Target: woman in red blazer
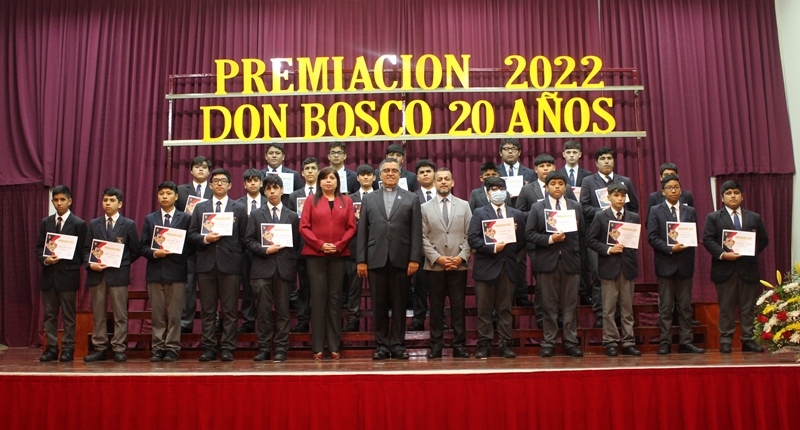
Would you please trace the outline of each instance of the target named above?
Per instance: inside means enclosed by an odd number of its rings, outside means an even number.
[[[340,179],[337,171],[330,166],[319,171],[315,195],[304,202],[300,224],[300,233],[306,242],[301,253],[306,256],[310,284],[312,349],[316,360],[322,359],[326,340],[333,360],[339,359],[339,352],[341,328],[341,302],[342,286],[344,281],[346,259],[349,255],[349,243],[357,231],[352,200],[340,193]]]

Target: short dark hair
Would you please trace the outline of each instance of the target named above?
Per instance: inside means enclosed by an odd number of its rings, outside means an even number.
[[[190,168],[201,165],[205,164],[206,167],[210,169],[212,165],[209,159],[204,156],[197,156],[192,160]]]
[[[107,187],[103,192],[103,196],[116,197],[118,201],[122,202],[123,200],[123,193],[118,188],[112,187]]]
[[[595,161],[599,160],[600,157],[604,155],[609,154],[611,155],[613,159],[616,159],[616,152],[614,149],[607,147],[601,147],[596,151],[595,156]]]
[[[308,157],[303,160],[301,170],[305,168],[306,165],[311,164],[317,164],[317,167],[319,167],[319,162],[317,158],[313,157]]]
[[[339,147],[342,151],[346,153],[347,149],[346,143],[339,141],[336,141],[328,143],[328,152],[331,152],[332,149]]]
[[[537,166],[544,163],[555,164],[555,159],[550,154],[544,153],[543,154],[539,154],[534,160],[534,166]]]
[[[728,180],[723,183],[721,187],[721,194],[724,194],[727,190],[732,189],[737,189],[741,192],[743,193],[743,190],[741,184],[734,180]]]
[[[259,180],[263,180],[263,172],[260,170],[253,168],[247,168],[249,169],[245,170],[243,175],[244,181],[247,181],[253,178],[258,178]]]
[[[563,169],[558,169],[550,172],[547,174],[544,181],[545,185],[549,185],[549,183],[553,180],[562,179],[566,185],[568,182],[568,180],[566,175]]]
[[[664,171],[667,170],[671,170],[675,172],[677,175],[678,171],[678,167],[674,163],[666,162],[661,165],[660,168],[659,175],[663,175]]]
[[[212,171],[209,177],[211,179],[212,179],[217,175],[225,175],[230,184],[231,178],[230,172],[223,168],[217,168]]]
[[[431,160],[427,159],[423,159],[416,162],[415,167],[415,173],[418,173],[420,168],[425,167],[430,167],[433,171],[434,169],[435,172],[436,168],[434,164]]]
[[[265,149],[265,154],[270,150],[268,149],[274,148],[279,149],[285,155],[285,151],[283,145],[279,142],[271,142],[269,143],[268,143]]]
[[[174,182],[170,181],[165,181],[161,183],[157,186],[157,191],[161,191],[163,189],[168,189],[172,191],[177,194],[178,190],[177,186]]]
[[[674,174],[670,174],[661,179],[661,186],[663,190],[664,188],[668,182],[673,181],[677,181],[680,186],[680,181],[678,176]]]
[[[502,151],[502,149],[505,145],[510,144],[514,146],[519,150],[521,151],[521,144],[519,140],[515,138],[506,138],[501,140],[501,142],[499,146],[499,151]]]
[[[387,155],[391,153],[397,153],[403,155],[407,154],[403,146],[395,143],[396,144],[391,144],[387,147],[386,152]]]
[[[272,186],[277,186],[282,189],[284,186],[283,182],[280,176],[276,174],[266,174],[263,180],[261,192],[264,195],[266,195],[266,189]]]
[[[574,149],[580,151],[582,151],[582,147],[580,143],[578,141],[574,140],[569,140],[564,143],[563,148],[564,151]]]
[[[371,174],[375,175],[375,170],[372,165],[367,164],[363,164],[359,166],[358,167],[356,171],[357,175],[367,174]]]
[[[484,162],[480,167],[480,171],[482,176],[486,171],[490,170],[494,170],[494,171],[499,173],[499,169],[497,165],[493,162]]]
[[[52,196],[54,196],[58,194],[62,194],[68,199],[72,198],[72,196],[70,188],[65,185],[56,185],[52,190]]]
[[[506,188],[506,181],[500,177],[490,177],[483,180],[483,186],[487,191],[494,187]]]
[[[627,195],[628,191],[627,187],[624,183],[620,182],[612,182],[607,188],[607,192],[609,196],[615,193],[620,193],[626,195]]]

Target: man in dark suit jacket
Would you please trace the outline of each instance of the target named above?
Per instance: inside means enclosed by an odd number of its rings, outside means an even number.
[[[212,199],[198,204],[193,214],[188,234],[190,242],[197,246],[196,276],[200,291],[203,353],[198,360],[203,362],[216,360],[217,341],[215,336],[217,305],[221,303],[222,313],[222,336],[220,342],[222,361],[233,361],[232,351],[236,348],[237,312],[238,293],[242,268],[242,257],[247,221],[247,211],[244,206],[228,197],[227,193],[231,186],[229,171],[219,168],[211,173],[211,185],[214,194]],[[234,212],[234,222],[231,236],[222,236],[217,233],[201,234],[203,213]]]
[[[647,221],[648,241],[655,251],[654,260],[659,289],[659,327],[661,331],[661,344],[657,354],[664,355],[671,353],[672,334],[671,333],[673,309],[677,306],[679,315],[679,353],[704,353],[704,350],[693,345],[692,322],[691,295],[695,256],[695,247],[687,247],[680,243],[670,245],[668,222],[676,222],[697,223],[697,217],[694,208],[680,202],[681,190],[680,181],[676,175],[667,175],[662,180],[663,194],[666,198],[664,202],[650,208]]]
[[[632,305],[635,279],[638,275],[638,268],[636,249],[625,247],[619,243],[612,245],[605,244],[611,221],[619,221],[627,223],[641,223],[638,214],[625,209],[626,185],[616,182],[608,185],[608,195],[611,206],[595,215],[587,237],[587,244],[598,254],[598,269],[602,291],[603,329],[603,343],[607,356],[618,356],[618,345],[621,341],[623,355],[640,356],[641,352],[635,348],[635,339],[633,331],[633,318]],[[622,337],[615,322],[616,305],[620,305]]]
[[[405,156],[406,152],[403,145],[394,143],[388,146],[386,150],[386,157],[387,159],[391,158],[396,160],[401,167],[401,172],[400,177],[406,179],[407,190],[414,193],[419,187],[417,180],[416,174],[405,169],[404,166]],[[378,176],[375,181],[373,188],[378,190],[378,182],[380,178]]]
[[[580,187],[583,179],[593,174],[589,170],[581,168],[577,163],[582,158],[582,148],[580,143],[574,140],[570,140],[564,143],[562,155],[565,159],[566,163],[562,170],[568,179],[567,185],[571,187]]]
[[[242,333],[253,333],[255,328],[255,311],[253,293],[250,283],[250,273],[252,262],[252,254],[249,250],[245,249],[242,260],[243,264],[241,282],[242,287],[241,310],[243,322],[238,331]],[[248,216],[254,211],[262,207],[266,203],[266,199],[261,192],[263,176],[263,172],[253,168],[250,168],[244,171],[244,187],[247,193],[236,201],[240,203],[246,207]]]
[[[660,168],[660,180],[663,180],[666,176],[671,175],[678,176],[678,169],[676,165],[668,162],[661,165]],[[648,198],[648,208],[651,208],[665,201],[663,190],[659,190],[650,194]],[[686,190],[681,190],[679,203],[685,204],[694,208],[693,197],[690,191]]]
[[[375,192],[366,195],[362,202],[358,231],[357,270],[361,278],[369,276],[374,314],[377,349],[373,356],[374,360],[384,360],[388,358],[407,359],[409,354],[405,351],[405,312],[407,295],[410,279],[418,269],[423,257],[420,204],[416,195],[399,187],[400,165],[396,160],[390,158],[383,161],[380,166],[380,175],[384,186]],[[390,302],[392,311],[391,326],[388,314]]]
[[[356,263],[358,247],[358,231],[350,242],[350,256],[347,261],[345,286],[347,287],[343,294],[347,299],[347,323],[343,330],[345,332],[355,332],[359,331],[359,326],[361,295],[364,279],[358,276],[356,268]],[[360,218],[360,206],[364,197],[368,194],[373,192],[372,186],[375,176],[373,167],[367,164],[363,164],[357,168],[357,175],[360,186],[359,190],[349,195],[355,205],[359,205],[359,209],[356,212],[356,222],[358,226]]]
[[[41,296],[43,308],[43,324],[46,336],[47,347],[39,360],[43,362],[50,362],[59,359],[63,362],[71,362],[74,358],[74,349],[76,318],[76,295],[80,282],[80,269],[83,262],[83,247],[87,233],[87,226],[85,222],[70,211],[72,200],[70,189],[62,184],[52,189],[52,203],[57,213],[47,217],[41,221],[35,250],[35,254],[42,268],[40,280]],[[45,256],[47,233],[58,235],[76,236],[76,248],[71,259],[59,258],[56,251]],[[61,309],[64,330],[61,342],[61,355],[58,354],[58,310]]]
[[[553,357],[558,328],[557,319],[560,308],[563,313],[563,341],[567,356],[583,357],[577,337],[577,316],[578,296],[581,268],[581,252],[582,240],[585,228],[580,204],[573,199],[565,198],[565,191],[570,189],[563,171],[558,170],[549,173],[545,180],[548,192],[548,198],[533,204],[529,211],[526,223],[526,239],[530,249],[529,253],[532,271],[537,274],[537,295],[541,296],[543,319],[544,340],[541,344],[540,357]],[[578,230],[566,233],[561,230],[555,233],[549,232],[545,210],[574,210]]]
[[[298,172],[283,165],[285,157],[284,149],[282,144],[278,142],[270,142],[265,149],[265,159],[269,165],[262,170],[265,176],[268,174],[281,174],[279,173],[290,174],[294,177],[292,184],[284,183],[284,189],[285,193],[282,198],[282,202],[285,206],[288,202],[289,194],[295,190],[300,189],[304,183],[303,179]],[[292,186],[291,190],[288,189],[288,185]]]
[[[478,311],[478,330],[479,334],[478,347],[475,357],[481,359],[489,357],[491,343],[494,337],[494,331],[492,321],[492,313],[497,312],[497,330],[499,338],[499,355],[506,358],[516,358],[511,346],[512,304],[515,284],[518,280],[515,259],[519,248],[524,242],[525,220],[522,212],[505,205],[506,187],[505,181],[498,177],[491,177],[484,180],[484,187],[490,195],[490,204],[475,210],[468,231],[468,244],[475,253],[473,269]],[[515,225],[516,242],[487,244],[484,239],[483,221],[513,217]]]
[[[271,342],[274,333],[275,361],[285,361],[289,343],[289,295],[296,278],[297,257],[300,247],[299,222],[298,216],[281,203],[283,192],[283,183],[280,177],[271,174],[264,179],[263,192],[269,202],[259,209],[250,213],[245,240],[246,246],[253,256],[253,263],[250,275],[255,297],[259,351],[253,361],[270,360]],[[277,216],[277,224],[292,224],[292,248],[277,245],[263,246],[261,239],[261,224],[275,224]],[[275,322],[273,325],[272,314],[273,304],[275,309]]]
[[[157,196],[161,209],[146,216],[144,222],[139,243],[141,255],[147,259],[146,280],[152,311],[152,353],[151,362],[173,362],[178,360],[180,348],[181,322],[181,313],[185,299],[188,256],[193,253],[194,247],[185,238],[182,253],[172,253],[159,246],[157,250],[152,249],[154,241],[154,231],[161,227],[180,229],[188,232],[191,216],[174,208],[177,197],[177,186],[170,180],[157,185]]]
[[[527,184],[535,180],[535,171],[519,163],[519,159],[521,155],[522,147],[520,141],[515,138],[507,138],[502,140],[499,146],[499,151],[502,161],[498,166],[499,168],[498,172],[501,177],[516,176],[523,176],[523,182]],[[514,203],[514,199],[512,199],[512,204]]]
[[[328,157],[330,164],[330,166],[337,170],[340,177],[340,183],[344,188],[340,188],[341,194],[354,194],[360,187],[356,172],[348,169],[343,165],[347,157],[347,147],[345,143],[336,141],[338,142],[330,142],[328,145]]]
[[[108,339],[106,323],[107,295],[111,301],[114,319],[114,333],[111,342],[111,347],[114,352],[114,360],[118,362],[126,361],[125,351],[127,347],[126,341],[127,335],[128,292],[127,288],[130,283],[130,266],[140,255],[139,240],[136,226],[133,220],[120,215],[118,211],[123,205],[123,194],[118,188],[106,188],[103,193],[102,205],[106,216],[93,219],[89,224],[83,251],[87,272],[86,284],[90,287],[94,325],[92,339],[94,351],[83,358],[85,362],[104,361],[107,357]],[[123,244],[124,250],[119,268],[110,267],[101,262],[91,262],[90,255],[94,239]]]
[[[757,257],[767,246],[769,241],[766,229],[759,214],[741,208],[743,194],[741,185],[735,181],[726,181],[722,186],[721,191],[724,208],[708,214],[705,223],[703,238],[703,244],[712,256],[711,279],[716,285],[719,302],[720,353],[731,353],[735,324],[734,313],[738,305],[742,332],[742,350],[750,352],[764,352],[763,348],[753,341],[754,317],[754,309],[757,298],[761,292],[759,266]],[[756,232],[756,256],[745,256],[723,249],[722,240],[723,230],[735,230]]]

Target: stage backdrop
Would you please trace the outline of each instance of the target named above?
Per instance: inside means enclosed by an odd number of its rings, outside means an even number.
[[[584,167],[596,171],[592,155],[601,145],[618,150],[617,172],[632,178],[642,201],[658,187],[658,166],[667,160],[678,163],[684,188],[692,190],[700,218],[712,210],[709,176],[745,178],[745,206],[763,214],[772,242],[762,259],[767,273],[789,265],[792,153],[773,6],[772,0],[695,1],[659,0],[507,0],[343,0],[251,1],[173,0],[30,0],[0,2],[0,134],[0,197],[2,201],[2,289],[0,293],[0,342],[18,346],[36,344],[40,327],[38,276],[33,250],[39,220],[47,214],[47,187],[66,183],[74,192],[73,212],[88,220],[101,214],[99,200],[104,187],[117,186],[126,194],[122,213],[139,221],[156,207],[154,186],[167,177],[180,184],[189,181],[189,160],[200,153],[234,173],[233,197],[243,194],[240,175],[248,166],[264,167],[263,146],[193,147],[175,149],[170,165],[162,141],[167,137],[167,81],[170,74],[214,72],[214,59],[339,56],[351,59],[363,54],[370,64],[381,54],[470,54],[472,68],[498,68],[508,54],[580,57],[597,54],[607,67],[637,68],[645,91],[639,95],[641,124],[648,136],[639,143],[634,139],[584,139]],[[456,196],[465,197],[478,185],[478,168],[483,161],[498,160],[498,141],[416,141],[407,144],[408,166],[424,157],[454,169]],[[380,162],[386,142],[349,144],[347,166]],[[562,165],[561,149],[564,140],[525,139],[521,163],[530,166],[536,154],[550,151]],[[702,249],[699,253],[694,300],[713,303],[717,297],[707,277],[710,258]],[[297,168],[303,158],[314,154],[326,162],[323,144],[287,145],[286,165]],[[642,280],[654,281],[651,250],[646,245],[641,249]],[[144,289],[142,262],[137,262],[132,289]],[[511,95],[495,99],[499,110],[507,108]],[[80,295],[81,307],[88,307],[88,293]],[[617,108],[632,112],[628,100]],[[433,115],[445,115],[440,105]]]

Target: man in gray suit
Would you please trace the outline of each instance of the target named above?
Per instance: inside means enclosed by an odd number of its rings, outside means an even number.
[[[443,343],[443,324],[445,296],[449,296],[451,309],[451,324],[454,330],[453,347],[453,356],[457,358],[469,358],[468,354],[464,347],[466,342],[465,315],[465,301],[468,265],[471,252],[467,235],[472,215],[468,203],[450,194],[454,184],[451,172],[446,168],[441,168],[436,171],[434,178],[437,193],[435,197],[421,206],[422,222],[422,243],[425,259],[423,268],[429,282],[429,295],[431,314],[431,350],[427,358],[441,358]]]
[[[375,322],[376,351],[373,355],[373,360],[384,360],[389,358],[408,359],[404,341],[405,333],[405,312],[408,289],[411,277],[416,273],[422,260],[422,230],[419,198],[413,193],[397,187],[402,169],[396,159],[388,158],[380,164],[379,172],[383,187],[374,192],[366,195],[362,201],[358,231],[357,270],[360,277],[369,277]],[[388,313],[390,302],[393,316],[390,324]]]

